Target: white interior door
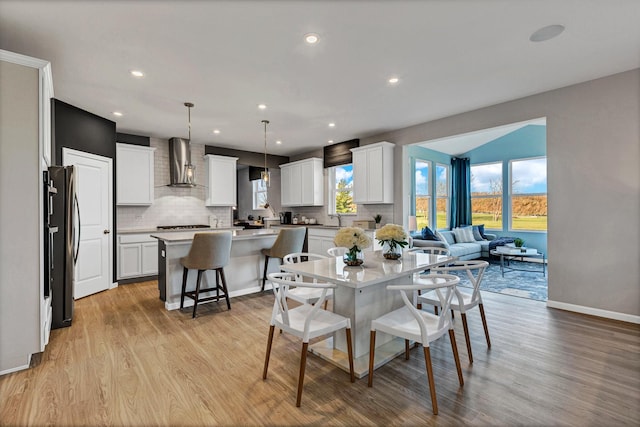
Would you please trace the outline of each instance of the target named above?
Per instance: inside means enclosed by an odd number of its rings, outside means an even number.
[[[75,165],[76,187],[79,209],[80,232],[75,234],[77,239],[79,233],[79,247],[77,262],[75,268],[74,299],[78,299],[110,288],[112,269],[112,239],[111,235],[112,225],[112,159],[79,151],[63,148],[63,166]]]

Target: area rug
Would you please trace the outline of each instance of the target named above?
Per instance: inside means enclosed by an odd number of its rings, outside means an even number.
[[[480,286],[481,290],[509,295],[541,301],[547,301],[547,276],[542,274],[542,267],[540,263],[511,261],[511,266],[520,269],[529,271],[505,271],[504,277],[502,277],[499,260],[489,260],[489,266],[485,271],[483,279]],[[459,272],[451,272],[461,277],[460,286],[467,287],[472,287],[465,271]]]

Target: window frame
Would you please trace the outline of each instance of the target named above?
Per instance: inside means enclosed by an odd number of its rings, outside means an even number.
[[[503,231],[505,222],[505,211],[504,202],[505,198],[504,183],[504,163],[504,160],[494,161],[478,163],[470,165],[470,172],[472,176],[472,170],[474,167],[490,165],[500,165],[500,177],[499,181],[501,188],[501,192],[499,196],[493,194],[481,195],[473,196],[473,189],[470,190],[471,196],[472,223],[473,225],[473,199],[491,199],[499,197],[500,201],[500,226],[496,228],[492,228],[485,225],[486,230],[499,231]]]
[[[434,170],[435,182],[435,199],[435,215],[433,216],[434,224],[436,230],[448,230],[449,226],[450,207],[451,183],[450,177],[451,173],[451,167],[452,166],[436,162]],[[438,167],[443,167],[446,171],[446,177],[445,184],[446,196],[438,196]],[[438,227],[438,199],[445,199],[445,220],[444,227]]]
[[[268,209],[262,204],[258,203],[259,198],[257,197],[261,194],[266,194],[264,199],[268,204],[268,189],[265,185],[264,189],[260,189],[260,183],[264,181],[260,180],[262,179],[252,180],[252,206],[253,210]]]
[[[336,178],[336,171],[338,168],[342,168],[346,166],[351,165],[353,172],[353,163],[345,163],[345,164],[334,166],[327,168],[327,201],[328,199],[327,207],[327,211],[328,215],[336,215],[336,197],[338,192]],[[355,207],[355,212],[340,213],[341,216],[357,216],[357,204],[354,203]],[[353,176],[352,181],[350,186],[350,190],[353,200]]]
[[[431,175],[433,167],[433,161],[419,158],[413,158],[412,167],[413,165],[413,173],[412,178],[413,186],[412,197],[413,195],[412,206],[412,215],[417,216],[417,192],[416,174],[418,169],[415,165],[419,162],[427,165],[426,184],[427,192],[426,196],[427,202],[427,207],[426,214],[428,227],[432,228],[433,208],[432,207],[432,191],[431,187],[432,179]],[[422,229],[418,224],[418,230]]]
[[[508,172],[509,178],[508,182],[509,186],[508,199],[508,210],[509,214],[508,231],[515,232],[540,233],[548,233],[548,221],[547,224],[547,228],[543,230],[529,229],[513,229],[513,197],[526,196],[545,196],[548,204],[548,186],[547,175],[545,179],[547,182],[547,192],[541,193],[528,193],[514,194],[513,189],[514,178],[513,173],[513,162],[521,162],[541,159],[545,159],[545,164],[547,161],[547,156],[536,156],[532,157],[516,158],[508,160]],[[548,170],[548,164],[545,170],[545,175]],[[547,221],[548,219],[548,211],[547,213]],[[504,196],[504,190],[503,192],[503,198]]]

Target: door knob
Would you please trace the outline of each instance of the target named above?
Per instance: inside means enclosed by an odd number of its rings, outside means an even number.
[[[103,234],[109,234],[110,232],[110,230],[105,229],[104,231],[103,229]]]

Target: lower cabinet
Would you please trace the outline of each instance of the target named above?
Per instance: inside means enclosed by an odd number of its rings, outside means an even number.
[[[327,249],[335,247],[334,239],[338,229],[317,228],[309,227],[308,230],[308,252],[328,256]],[[375,230],[365,230],[365,233],[372,239],[372,244],[369,248],[365,249],[367,251],[382,249],[378,243],[374,238],[375,234]]]
[[[118,239],[118,279],[124,279],[154,275],[158,274],[158,262],[157,247],[158,243],[157,239],[153,238],[148,234],[127,234],[125,235],[120,235]]]

